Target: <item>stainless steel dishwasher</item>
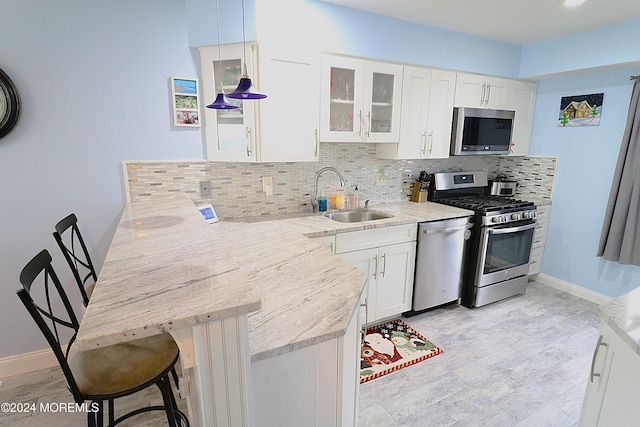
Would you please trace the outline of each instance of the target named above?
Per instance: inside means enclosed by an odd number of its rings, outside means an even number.
[[[414,315],[424,310],[456,301],[460,298],[461,287],[464,271],[464,262],[466,250],[466,243],[471,235],[471,229],[473,225],[471,217],[465,217],[439,221],[419,223],[413,296],[412,310],[404,314],[408,316]]]

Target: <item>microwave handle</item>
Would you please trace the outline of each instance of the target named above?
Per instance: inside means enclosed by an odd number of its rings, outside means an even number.
[[[483,105],[484,105],[485,101],[486,83],[483,83],[482,87],[481,100],[480,104]]]
[[[489,82],[487,85],[487,92],[486,96],[485,105],[488,105],[490,97],[490,91],[491,85]]]

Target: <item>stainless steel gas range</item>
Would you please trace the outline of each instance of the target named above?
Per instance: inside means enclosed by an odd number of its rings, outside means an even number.
[[[515,199],[487,195],[488,181],[486,171],[466,172],[438,173],[432,176],[429,200],[474,211],[472,235],[469,242],[469,252],[466,262],[461,294],[462,304],[468,307],[479,307],[512,296],[524,294],[528,280],[528,274],[537,210],[534,203]]]

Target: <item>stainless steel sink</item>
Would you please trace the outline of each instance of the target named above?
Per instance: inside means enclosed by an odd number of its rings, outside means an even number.
[[[393,218],[393,215],[378,211],[371,210],[367,209],[356,209],[354,210],[350,210],[338,211],[325,214],[325,216],[335,221],[347,223],[359,222],[377,220],[389,218]]]

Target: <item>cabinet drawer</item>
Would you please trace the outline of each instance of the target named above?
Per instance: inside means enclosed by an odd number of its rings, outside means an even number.
[[[415,241],[417,236],[417,224],[405,225],[386,227],[336,234],[336,252],[337,254],[393,244]]]
[[[538,274],[541,270],[541,264],[544,250],[544,246],[540,247],[534,248],[532,250],[529,271],[529,275]]]
[[[537,220],[541,221],[546,220],[550,217],[549,216],[551,205],[540,205],[542,206],[537,206]]]
[[[544,246],[546,242],[548,222],[546,219],[541,221],[537,221],[533,238],[533,248]]]

